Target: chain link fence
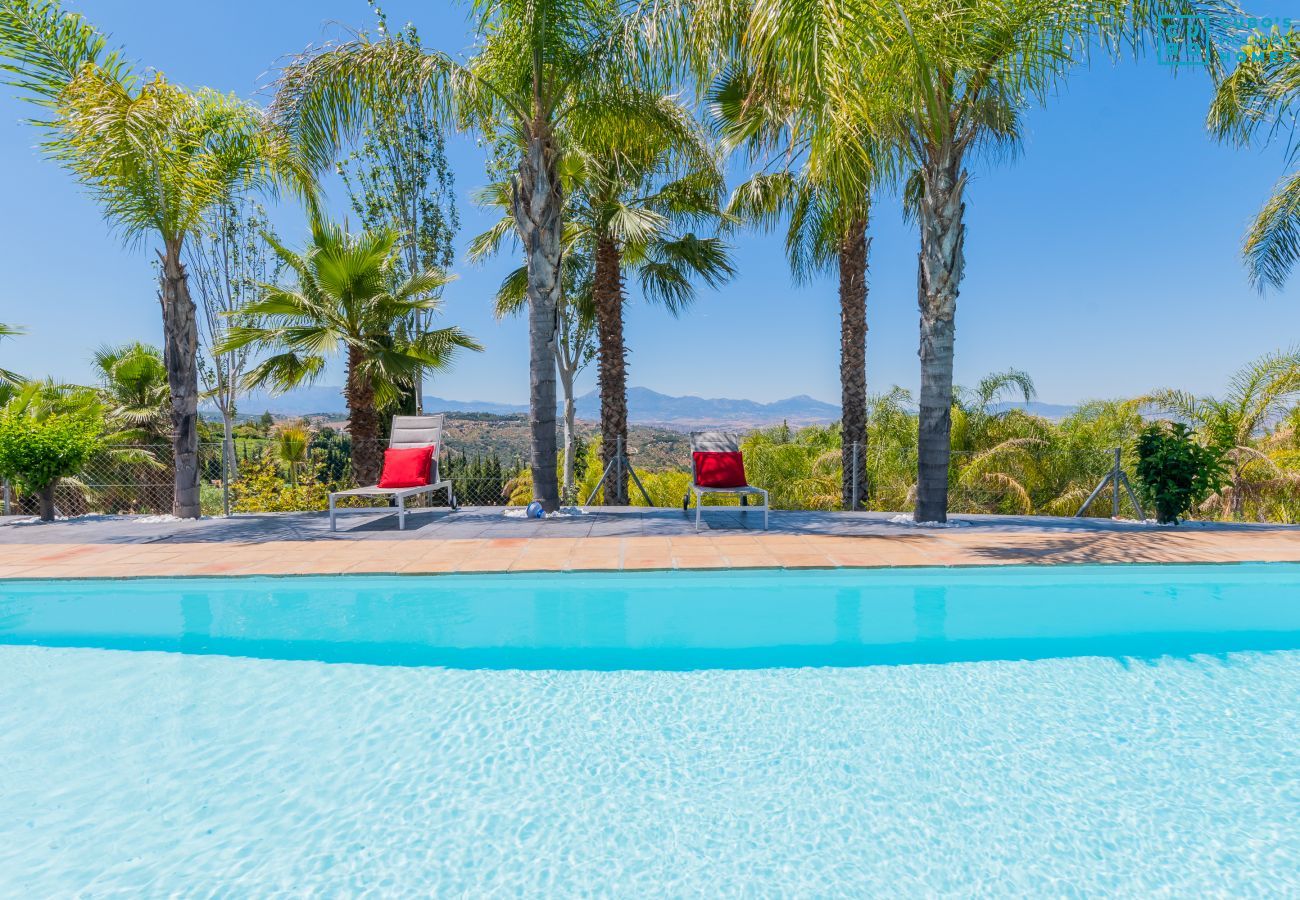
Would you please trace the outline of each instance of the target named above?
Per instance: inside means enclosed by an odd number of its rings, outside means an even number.
[[[198,451],[202,513],[300,511],[327,509],[329,491],[352,487],[351,444],[335,435],[303,446],[278,444],[275,439],[238,440],[224,453],[222,443],[202,443]],[[950,464],[949,508],[952,513],[1073,516],[1114,464],[1113,453],[1085,447],[1045,453],[1026,445],[978,453],[953,452]],[[63,479],[55,495],[59,516],[92,514],[171,514],[174,478],[169,446],[114,446],[97,453],[76,477]],[[749,481],[770,490],[773,509],[843,510],[840,452],[809,455],[793,445],[779,445],[745,455]],[[452,452],[440,455],[440,477],[451,481],[458,505],[499,506],[524,503],[531,494],[531,480],[521,459],[504,462],[496,455],[471,456]],[[853,492],[861,510],[907,513],[915,508],[916,450],[868,447],[857,449]],[[655,507],[679,507],[691,477],[685,466],[678,470],[638,471]],[[36,499],[7,485],[6,513],[36,514]],[[1112,514],[1111,490],[1107,488],[1084,511],[1085,515],[1107,517]],[[415,498],[412,507],[447,505],[444,491]],[[584,503],[598,471],[575,486]],[[352,505],[387,505],[384,498],[348,498]],[[1126,494],[1121,497],[1120,516],[1138,516]],[[633,489],[629,497],[635,505],[645,505],[641,494]],[[709,503],[734,503],[736,498],[718,497]],[[1131,480],[1132,459],[1122,463]]]
[[[283,452],[274,440],[239,440],[230,451],[221,443],[199,444],[199,484],[203,515],[222,515],[232,512],[303,511],[327,509],[329,491],[353,487],[348,447],[308,444],[304,453]],[[92,514],[166,515],[172,513],[175,474],[170,447],[154,445],[118,445],[96,453],[76,476],[61,479],[55,495],[56,515],[68,517]],[[506,506],[521,466],[504,465],[447,454],[440,458],[440,476],[451,481],[458,505]],[[6,482],[3,486],[4,515],[37,515],[37,498]],[[444,491],[407,500],[407,507],[446,506]],[[383,498],[348,498],[349,505],[387,505]]]

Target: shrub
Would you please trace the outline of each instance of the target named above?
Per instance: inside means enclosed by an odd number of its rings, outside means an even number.
[[[78,474],[89,456],[99,448],[103,429],[103,420],[98,414],[87,412],[55,414],[41,417],[15,413],[0,415],[0,476],[11,479],[22,489],[38,496],[41,519],[48,521],[55,517],[54,502],[55,491],[61,478]]]
[[[318,471],[310,471],[295,485],[286,483],[274,458],[269,451],[241,463],[238,479],[231,484],[232,507],[235,512],[284,512],[322,510],[328,508],[328,487],[317,480]]]
[[[1220,455],[1215,451],[1196,442],[1192,433],[1185,424],[1163,422],[1149,425],[1140,433],[1137,444],[1138,460],[1136,471],[1142,500],[1155,508],[1157,521],[1163,524],[1176,523],[1189,510],[1221,487],[1224,477],[1224,467]]]

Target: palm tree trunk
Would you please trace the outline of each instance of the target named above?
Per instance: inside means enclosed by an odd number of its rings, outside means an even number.
[[[349,413],[349,431],[351,438],[351,457],[352,475],[354,483],[362,486],[376,484],[379,478],[383,454],[380,445],[380,424],[375,404],[373,387],[362,371],[364,352],[359,348],[350,346],[345,394]]]
[[[597,243],[593,291],[599,346],[599,379],[601,410],[601,465],[603,471],[615,456],[620,442],[626,451],[628,420],[626,378],[626,353],[623,323],[623,292],[621,272],[621,252],[612,237],[602,236]],[[605,481],[604,504],[612,506],[628,506],[628,482],[626,471],[620,468],[625,474]]]
[[[867,394],[866,353],[867,328],[866,309],[868,290],[866,280],[869,246],[865,220],[854,225],[852,236],[843,242],[839,251],[839,289],[841,332],[841,355],[840,364],[842,416],[842,505],[844,509],[863,509],[866,504],[865,480],[861,474],[867,443],[866,402]],[[858,504],[853,503],[855,469],[859,475]],[[854,458],[855,443],[858,448],[858,457]]]
[[[160,254],[162,264],[160,297],[163,315],[164,335],[164,361],[167,372],[170,395],[174,475],[173,515],[183,518],[200,518],[197,409],[198,389],[197,357],[198,335],[195,305],[189,292],[187,274],[181,259],[181,239],[166,240],[164,252]]]
[[[534,497],[548,513],[559,508],[558,484],[556,468],[556,373],[555,350],[560,279],[563,196],[555,165],[555,155],[548,130],[534,124],[526,153],[521,157],[518,171],[511,184],[512,214],[525,249],[528,285],[530,365],[530,412],[531,426],[530,459]]]
[[[945,522],[947,514],[955,325],[955,308],[964,267],[964,211],[963,194],[966,178],[960,153],[949,147],[935,154],[923,167],[924,191],[919,210],[921,241],[918,274],[919,281],[921,386],[919,408],[918,469],[915,521]]]

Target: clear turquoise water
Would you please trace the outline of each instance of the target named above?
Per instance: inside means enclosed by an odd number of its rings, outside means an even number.
[[[319,894],[715,896],[1297,894],[1300,878],[1300,566],[1098,567],[851,572],[0,582],[0,896],[110,896]]]

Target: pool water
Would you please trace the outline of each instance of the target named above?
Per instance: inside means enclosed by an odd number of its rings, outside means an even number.
[[[0,896],[105,896],[314,894],[623,896],[1019,894],[1296,894],[1300,879],[1300,566],[1281,565],[443,577],[0,582]]]

